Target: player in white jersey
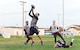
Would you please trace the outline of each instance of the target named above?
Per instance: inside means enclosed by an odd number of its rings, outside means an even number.
[[[63,43],[66,43],[63,37],[61,36],[60,31],[61,31],[55,23],[57,22],[55,21],[53,21],[53,25],[49,27],[51,28],[50,29],[52,33],[53,36],[54,34],[54,38],[55,44],[57,40],[56,39],[57,35],[58,36],[65,42]]]
[[[26,25],[24,27],[24,31],[27,38],[26,42],[23,44],[25,45],[29,42],[30,38],[29,37],[29,29],[30,29],[28,25],[28,21],[25,22]]]
[[[53,33],[58,31],[58,26],[53,24],[54,25],[50,26],[50,29]]]

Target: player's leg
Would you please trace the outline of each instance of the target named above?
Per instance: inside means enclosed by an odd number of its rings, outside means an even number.
[[[74,39],[72,39],[69,47],[71,48],[73,44]]]
[[[30,39],[28,35],[26,35],[27,37],[27,39],[25,43],[24,44],[24,45],[28,45],[26,44],[28,43]]]
[[[31,27],[30,30],[29,38],[32,40],[31,46],[32,45],[34,44],[34,40],[33,40],[32,36],[34,33],[34,27]]]
[[[66,45],[66,42],[60,33],[58,31],[58,35],[64,42]]]
[[[31,46],[34,44],[34,40],[33,40],[32,36],[29,36],[29,37],[32,41]]]
[[[26,45],[29,41],[30,39],[25,29],[24,30],[25,34],[27,38],[26,42],[23,44]]]
[[[57,36],[56,32],[55,34],[54,32],[54,38],[55,44],[57,42],[56,38]]]
[[[39,36],[39,32],[35,27],[35,32],[39,39],[41,43],[41,45],[43,45],[43,41],[40,35]]]
[[[41,37],[42,36],[37,35],[40,40],[41,44],[42,45],[43,45],[43,41]]]
[[[27,39],[26,43],[28,43],[30,39],[28,35],[27,34]]]
[[[71,48],[73,44],[73,42],[71,42],[69,48]]]
[[[67,48],[71,48],[73,44],[74,39],[72,39],[70,43],[70,45],[65,45],[62,47]]]

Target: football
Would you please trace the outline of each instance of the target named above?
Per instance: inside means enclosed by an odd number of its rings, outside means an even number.
[[[35,9],[35,6],[33,5],[30,6],[34,9]]]

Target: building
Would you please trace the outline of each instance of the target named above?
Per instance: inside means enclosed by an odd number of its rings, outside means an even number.
[[[80,36],[80,25],[72,25],[68,26],[67,30],[74,33],[74,35],[79,36]]]
[[[0,26],[0,34],[2,34],[2,36],[6,38],[10,38],[12,36],[25,36],[25,32],[24,34],[23,29],[22,27],[18,27],[8,26]],[[45,35],[44,28],[39,28],[39,32],[40,30],[39,34],[41,35]]]

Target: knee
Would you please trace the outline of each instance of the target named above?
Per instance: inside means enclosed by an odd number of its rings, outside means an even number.
[[[29,36],[28,39],[29,40],[30,40]]]

